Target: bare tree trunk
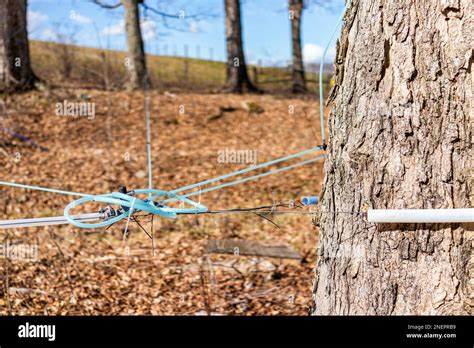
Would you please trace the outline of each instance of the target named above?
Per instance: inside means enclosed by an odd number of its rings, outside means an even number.
[[[472,37],[474,30],[474,6],[472,0],[417,1],[354,0],[347,14],[336,58],[336,83],[333,95],[334,105],[329,121],[329,151],[326,165],[321,211],[331,212],[322,214],[320,225],[321,231],[313,299],[312,314],[374,314],[378,315],[405,314],[472,314],[474,306],[474,263],[472,248],[474,236],[472,224],[421,224],[377,225],[367,223],[365,215],[346,212],[361,212],[364,207],[379,208],[460,208],[473,206],[472,153],[472,116],[473,87],[472,62],[473,58]]]
[[[289,7],[291,24],[292,42],[292,93],[301,93],[306,91],[304,69],[301,46],[301,23],[303,7],[303,0],[289,0]]]
[[[257,89],[251,82],[248,76],[243,49],[242,36],[242,31],[240,9],[240,0],[225,0],[226,22],[227,62],[227,84],[226,88],[229,92],[238,93],[258,91]]]
[[[23,91],[33,88],[37,78],[33,72],[30,64],[29,47],[27,31],[27,0],[0,0],[0,63],[0,79],[3,88],[9,91]]]
[[[127,86],[128,89],[138,89],[143,87],[145,81],[146,71],[146,65],[144,47],[140,25],[140,18],[138,5],[144,1],[142,0],[122,0],[122,3],[125,9],[125,27],[127,39],[128,51],[128,56],[127,67],[129,76],[129,80]]]

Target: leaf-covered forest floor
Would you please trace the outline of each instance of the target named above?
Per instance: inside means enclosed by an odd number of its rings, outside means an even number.
[[[181,216],[176,220],[154,219],[155,241],[155,257],[150,239],[136,224],[131,223],[129,239],[123,240],[124,220],[107,230],[85,230],[69,226],[58,226],[0,231],[0,242],[12,245],[26,244],[39,246],[37,261],[0,258],[0,315],[104,315],[149,314],[191,315],[211,313],[217,315],[307,315],[310,302],[318,232],[309,215],[275,215],[270,217],[280,228],[252,214],[211,215]],[[0,131],[0,180],[96,194],[108,193],[125,184],[129,189],[147,188],[144,101],[142,92],[108,92],[95,90],[55,89],[50,92],[32,92],[10,97],[3,107],[0,128],[9,128],[27,137],[36,144],[28,143],[4,131]],[[259,163],[320,145],[318,103],[312,100],[262,95],[245,95],[167,94],[151,91],[153,174],[155,188],[169,190],[246,167],[251,164],[218,163],[218,152],[226,149],[257,150]],[[211,209],[241,208],[272,204],[272,200],[287,203],[304,195],[319,195],[323,174],[323,161],[202,195],[201,202]],[[75,198],[55,194],[0,187],[0,219],[52,216],[61,215],[65,205]],[[304,256],[302,262],[272,258],[206,254],[206,244],[209,239],[237,239],[291,247]],[[95,102],[95,119],[55,115],[56,102]]]

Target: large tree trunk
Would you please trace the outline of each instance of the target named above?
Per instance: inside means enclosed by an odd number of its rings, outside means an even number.
[[[291,24],[292,42],[292,93],[301,93],[306,91],[304,71],[304,67],[303,63],[301,45],[301,23],[303,7],[303,0],[289,0],[289,7]]]
[[[27,0],[0,0],[0,64],[0,80],[2,85],[2,89],[9,91],[23,91],[33,88],[37,79],[31,67],[30,63],[29,48],[27,30]]]
[[[145,78],[147,79],[146,83],[148,83],[148,78],[146,74],[146,65],[143,40],[140,25],[140,18],[138,5],[144,1],[142,0],[122,0],[122,3],[125,9],[125,27],[127,39],[128,51],[128,56],[127,67],[129,78],[127,86],[128,89],[136,89],[143,88],[145,82]]]
[[[395,225],[369,224],[364,215],[347,213],[364,211],[364,207],[377,208],[456,208],[473,207],[472,154],[472,102],[473,98],[472,45],[474,6],[472,0],[415,1],[409,0],[355,0],[348,11],[337,53],[334,107],[329,119],[329,140],[321,211],[320,232],[320,242],[312,314],[472,314],[474,305],[474,262],[472,252],[473,224],[403,224]]]
[[[233,93],[252,92],[257,90],[256,88],[249,79],[244,55],[242,37],[242,30],[240,8],[240,0],[225,0],[226,24],[227,59],[227,83],[226,90]]]

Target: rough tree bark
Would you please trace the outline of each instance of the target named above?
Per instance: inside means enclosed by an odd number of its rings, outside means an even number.
[[[226,24],[227,61],[227,84],[225,90],[235,93],[254,92],[258,90],[251,82],[248,75],[244,55],[242,37],[242,30],[240,8],[240,0],[225,0]]]
[[[329,119],[329,143],[321,210],[335,213],[322,214],[320,224],[320,241],[313,296],[312,314],[472,314],[474,306],[474,262],[472,252],[473,224],[434,224],[376,225],[367,223],[363,214],[343,213],[364,211],[364,207],[379,208],[457,208],[473,206],[472,153],[472,118],[473,81],[472,68],[473,55],[474,9],[472,0],[413,1],[409,0],[354,0],[348,10],[337,50],[336,65],[336,83],[332,95],[334,106]]]
[[[301,46],[301,23],[303,7],[303,0],[289,0],[289,6],[291,26],[292,42],[292,93],[301,93],[306,91],[304,69]]]
[[[127,38],[128,54],[127,71],[128,69],[129,80],[127,84],[127,88],[132,90],[142,88],[145,82],[146,72],[146,64],[144,48],[140,24],[139,4],[143,3],[143,0],[121,0],[125,10],[125,29]]]
[[[0,64],[0,79],[3,89],[10,91],[23,91],[34,88],[36,80],[38,80],[31,67],[30,61],[28,35],[27,32],[27,0],[0,0]]]

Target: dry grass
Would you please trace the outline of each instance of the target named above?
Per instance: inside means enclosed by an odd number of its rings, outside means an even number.
[[[120,51],[105,50],[38,41],[32,41],[30,45],[33,68],[38,75],[53,84],[70,86],[79,84],[83,86],[105,89],[121,89],[126,81],[126,73],[125,64],[126,52]],[[226,67],[225,63],[200,59],[165,56],[147,55],[147,62],[150,77],[154,86],[161,89],[196,91],[210,91],[221,88],[225,82]],[[262,83],[261,88],[267,91],[278,92],[287,92],[291,90],[290,73],[287,69],[260,67],[258,80]],[[310,91],[317,94],[317,84],[313,81],[318,81],[317,74],[307,73],[307,79],[313,82],[307,84]],[[253,66],[249,66],[249,74],[253,78]],[[330,88],[326,83],[326,89]]]

